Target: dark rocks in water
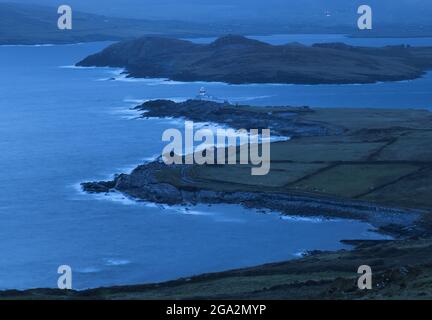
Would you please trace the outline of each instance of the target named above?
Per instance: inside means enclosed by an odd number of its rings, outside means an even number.
[[[82,183],[81,185],[84,191],[91,193],[103,193],[110,192],[114,187],[115,189],[115,182],[113,181],[102,181],[98,182],[92,182]]]
[[[115,44],[96,54],[89,56],[76,65],[82,66],[117,67],[125,68],[131,77],[147,78],[145,77],[166,78],[179,81],[215,81],[237,84],[248,83],[331,84],[366,83],[415,79],[422,76],[425,70],[432,67],[432,48],[426,47],[413,48],[405,47],[389,47],[377,48],[355,47],[344,44],[323,44],[311,46],[304,46],[296,44],[272,45],[240,36],[230,35],[218,39],[210,44],[198,44],[183,40],[155,37],[144,37]]]
[[[106,193],[114,190],[122,192],[134,197],[140,199],[157,203],[171,204],[181,204],[183,201],[182,192],[175,187],[169,184],[158,182],[155,176],[165,165],[159,162],[153,162],[148,164],[137,167],[130,175],[126,174],[121,174],[115,177],[114,181],[106,181],[82,183],[83,190],[90,193]]]
[[[165,165],[159,162],[153,162],[149,164],[140,166],[133,171],[130,175],[124,174],[118,176],[114,182],[116,190],[126,193],[134,197],[148,201],[167,204],[178,204],[182,202],[182,198],[181,193],[178,189],[171,185],[166,183],[158,183],[155,175]]]

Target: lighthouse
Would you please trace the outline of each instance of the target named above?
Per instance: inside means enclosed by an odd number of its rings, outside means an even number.
[[[207,101],[215,102],[220,103],[228,103],[228,101],[227,100],[223,100],[216,97],[208,94],[206,89],[203,87],[201,87],[198,93],[195,98],[196,100]]]
[[[201,100],[205,99],[207,96],[207,92],[205,88],[203,87],[201,87],[199,91],[198,96]]]

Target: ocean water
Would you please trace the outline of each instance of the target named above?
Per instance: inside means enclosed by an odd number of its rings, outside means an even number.
[[[0,219],[0,289],[20,289],[57,286],[57,267],[64,264],[72,266],[74,289],[103,286],[155,282],[207,272],[212,272],[295,258],[306,249],[334,250],[344,248],[339,239],[378,239],[383,237],[371,231],[371,225],[355,221],[315,219],[283,219],[276,213],[262,213],[232,205],[200,206],[190,208],[159,206],[148,203],[138,203],[121,195],[88,195],[80,191],[79,182],[111,178],[114,173],[125,172],[160,153],[163,147],[161,136],[165,129],[183,125],[176,119],[135,120],[136,114],[128,109],[145,99],[166,98],[180,101],[194,96],[203,84],[211,94],[237,102],[260,105],[283,104],[324,106],[401,107],[428,107],[432,98],[430,75],[422,79],[409,82],[360,86],[297,86],[267,85],[231,86],[224,84],[182,83],[157,79],[132,80],[122,77],[119,70],[107,68],[73,68],[73,64],[86,56],[103,48],[107,43],[54,46],[0,46]]]

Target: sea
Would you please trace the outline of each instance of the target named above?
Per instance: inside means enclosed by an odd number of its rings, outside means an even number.
[[[283,217],[277,212],[259,211],[235,205],[168,206],[136,201],[118,193],[94,195],[84,193],[79,186],[81,182],[111,179],[115,173],[128,173],[137,165],[154,159],[160,155],[165,143],[161,139],[164,129],[183,128],[182,119],[138,119],[139,114],[130,109],[143,101],[160,98],[181,101],[195,97],[202,86],[211,94],[233,102],[260,106],[281,105],[322,107],[403,108],[431,109],[432,99],[432,74],[410,81],[356,85],[297,85],[263,84],[235,85],[199,82],[188,83],[159,79],[127,79],[120,69],[106,68],[76,68],[75,63],[111,44],[107,42],[70,45],[0,46],[0,289],[56,288],[59,266],[69,265],[73,273],[73,288],[78,290],[104,286],[152,283],[207,273],[299,258],[308,250],[334,250],[351,248],[341,243],[340,239],[389,239],[377,233],[368,223],[341,219],[324,219],[318,211],[315,217]],[[350,44],[380,46],[392,44],[432,45],[432,38],[400,39],[352,39],[342,35],[276,35],[253,37],[274,44],[293,42],[308,44],[319,42],[345,42]],[[193,39],[204,44],[212,39]]]

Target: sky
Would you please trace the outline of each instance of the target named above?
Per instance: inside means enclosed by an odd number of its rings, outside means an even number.
[[[369,4],[374,10],[375,19],[378,23],[409,24],[432,24],[432,0],[0,0],[0,2],[16,2],[58,6],[62,4],[70,4],[73,9],[111,16],[117,16],[150,19],[183,20],[201,22],[231,22],[247,20],[252,21],[265,21],[290,24],[297,23],[318,23],[328,19],[333,24],[350,24],[357,15],[357,7],[362,4]],[[325,16],[328,11],[330,17]]]

